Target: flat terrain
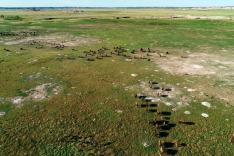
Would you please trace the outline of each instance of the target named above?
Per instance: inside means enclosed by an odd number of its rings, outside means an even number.
[[[105,9],[96,10],[45,10],[41,11],[21,10],[10,11],[6,10],[0,10],[0,155],[40,155],[44,156],[59,155],[65,156],[108,155],[124,156],[147,155],[216,155],[229,156],[234,155],[234,43],[234,10],[222,9]]]

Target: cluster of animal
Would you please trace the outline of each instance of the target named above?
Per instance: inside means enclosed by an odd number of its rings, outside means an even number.
[[[155,99],[151,97],[146,96],[145,94],[139,93],[134,96],[138,99],[141,100],[141,104],[137,106],[144,109],[148,112],[157,114],[155,116],[156,118],[151,121],[149,121],[149,124],[153,126],[152,127],[156,129],[156,137],[159,139],[160,155],[176,155],[179,149],[179,148],[187,146],[186,145],[185,143],[181,143],[177,141],[169,142],[165,142],[160,139],[162,138],[166,138],[169,136],[170,130],[176,127],[176,124],[170,121],[170,118],[172,114],[172,112],[166,111],[159,111],[158,109],[159,103],[155,102]],[[159,87],[159,83],[156,81],[149,81],[150,84],[152,89],[158,90],[161,89],[167,92],[169,92],[173,90],[170,88],[161,88]],[[192,125],[196,124],[193,122],[181,121],[177,122],[180,124],[187,125]],[[159,96],[167,98],[169,96],[166,94],[162,94]]]
[[[95,61],[97,59],[103,59],[105,57],[111,57],[111,56],[108,52],[109,49],[105,47],[103,47],[97,50],[97,51],[95,50],[83,51],[83,55],[78,56],[81,58],[86,58],[87,61]]]
[[[3,51],[8,52],[13,52],[13,50],[7,48],[3,48]],[[20,47],[22,48],[19,48],[20,51],[26,50],[27,49]]]
[[[156,51],[151,50],[153,49],[147,48],[140,48],[138,51],[140,52],[147,53],[155,53]],[[134,54],[138,52],[136,51],[138,50],[132,50],[133,51],[130,53]]]
[[[113,48],[114,50],[112,53],[112,54],[120,56],[124,54],[124,52],[128,52],[127,51],[124,47],[120,46],[115,47]]]
[[[165,56],[169,54],[169,52],[163,53],[158,50],[153,50],[150,48],[142,48],[135,50],[135,49],[128,53],[128,49],[124,48],[126,47],[118,46],[116,46],[110,49],[105,47],[99,48],[101,49],[95,50],[83,51],[83,54],[79,57],[81,58],[85,58],[89,61],[94,61],[97,59],[102,59],[105,57],[111,57],[112,55],[121,56],[125,57],[129,59],[145,59],[149,61],[151,61],[150,56],[152,56],[152,53],[156,53],[161,57],[167,57]]]
[[[121,46],[116,46],[112,48],[110,48],[102,47],[97,50],[93,50],[83,51],[79,58],[84,58],[88,61],[94,61],[98,59],[99,60],[104,58],[111,57],[114,55],[118,56],[122,56],[128,59],[146,59],[151,62],[150,55],[151,57],[150,53],[158,53],[158,52],[153,50],[149,48],[141,48],[138,50],[132,50],[131,53],[128,53],[128,50],[125,48]],[[47,42],[38,40],[31,40],[29,43],[29,45],[35,46],[35,48],[40,49],[44,48],[44,45],[48,45],[58,50],[62,50],[66,47],[64,44],[60,43]],[[36,32],[30,32],[34,35],[36,35]],[[3,49],[6,51],[11,51],[8,49]],[[158,54],[161,56],[159,57],[163,57],[163,55],[162,54]],[[76,51],[74,48],[71,50]],[[144,55],[144,56],[140,54],[143,53]],[[30,33],[29,31],[28,33]],[[26,32],[25,33],[26,35]]]
[[[154,91],[156,92],[158,97],[165,97],[163,98],[169,97],[171,91],[172,93],[173,89],[169,87],[161,87],[157,81],[149,81],[150,88]]]
[[[165,57],[170,54],[168,51],[166,52],[165,53],[159,50],[154,50],[150,48],[141,48],[137,50],[132,50],[131,53],[131,57],[134,59],[148,59],[146,60],[151,61],[150,57],[155,53],[160,57]]]
[[[132,18],[128,16],[124,16],[122,17],[116,17],[116,19],[127,19]]]
[[[11,52],[11,50],[6,48],[2,49],[7,52]]]
[[[83,10],[74,10],[73,13],[82,13],[86,11]]]
[[[66,46],[60,43],[45,42],[43,41],[33,40],[31,41],[30,41],[29,45],[37,46],[35,47],[38,49],[40,49],[44,47],[44,45],[48,45],[52,47],[57,49],[58,50],[63,50],[65,47]]]
[[[36,36],[37,34],[37,32],[35,31],[22,31],[18,32],[0,32],[0,36],[4,37],[15,36],[22,36],[26,37],[31,36]]]
[[[83,51],[83,55],[78,56],[81,58],[84,58],[89,61],[95,61],[97,59],[102,59],[108,57],[112,57],[112,55],[123,56],[127,57],[128,56],[124,53],[127,51],[124,47],[118,46],[120,47],[114,47],[113,50],[111,50],[105,47],[99,48],[101,49],[95,50]]]
[[[132,50],[131,53],[127,53],[128,51],[127,49],[121,46],[115,46],[117,47],[113,47],[113,49],[109,49],[105,47],[103,47],[97,50],[91,50],[82,52],[84,53],[79,57],[81,58],[85,58],[89,61],[95,61],[97,59],[103,59],[105,57],[111,57],[112,55],[121,56],[125,57],[129,59],[148,59],[146,60],[151,61],[150,56],[151,56],[150,53],[157,53],[157,51],[155,51],[149,48],[143,49],[145,48],[141,48],[138,50]],[[163,57],[164,55],[160,53],[160,57]],[[139,54],[139,53],[143,53],[144,55]]]

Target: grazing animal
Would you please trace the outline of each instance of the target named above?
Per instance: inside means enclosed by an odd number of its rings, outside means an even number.
[[[195,123],[194,122],[184,121],[179,121],[180,124],[191,125],[195,125]]]
[[[160,131],[157,135],[157,137],[161,138],[166,137],[170,134],[169,133],[165,131]]]
[[[156,81],[149,81],[150,84],[160,84]]]
[[[141,53],[142,52],[146,52],[146,50],[142,48],[140,48]]]
[[[161,97],[168,97],[168,95],[166,94],[162,94]]]
[[[174,149],[163,149],[161,146],[160,148],[160,156],[167,156],[176,155],[178,151]]]
[[[10,52],[11,52],[11,50],[4,48],[5,51]]]
[[[172,88],[166,88],[163,90],[168,91],[172,91]]]
[[[151,52],[151,50],[152,49],[148,48],[148,52]]]
[[[95,61],[95,58],[89,57],[88,56],[87,61]]]
[[[132,50],[131,53],[134,54],[137,52],[134,50]]]
[[[139,93],[134,96],[137,98],[142,99],[142,100],[146,98],[146,96],[142,94]]]

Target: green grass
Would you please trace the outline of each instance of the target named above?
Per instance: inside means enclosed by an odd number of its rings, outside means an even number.
[[[86,44],[74,47],[78,51],[73,51],[70,47],[60,50],[49,47],[38,49],[31,45],[17,45],[11,46],[0,43],[0,111],[5,111],[6,115],[0,118],[0,155],[59,155],[63,156],[97,154],[112,155],[156,155],[159,150],[158,143],[159,139],[155,136],[156,129],[147,122],[159,117],[148,113],[143,109],[136,107],[141,102],[133,97],[138,90],[126,90],[125,87],[139,85],[139,81],[148,81],[153,79],[175,86],[179,83],[178,89],[192,100],[188,106],[183,107],[172,113],[171,119],[177,126],[171,130],[169,137],[163,140],[184,142],[188,145],[178,151],[178,155],[233,155],[233,144],[229,143],[230,136],[234,132],[233,121],[234,107],[217,97],[212,97],[211,91],[208,96],[200,97],[197,92],[194,97],[185,91],[184,86],[195,88],[202,85],[210,89],[220,89],[218,85],[224,83],[223,81],[210,80],[203,77],[197,77],[168,74],[153,63],[146,60],[137,60],[130,62],[126,61],[124,57],[115,56],[92,62],[79,58],[84,50],[97,49],[103,46],[110,48],[121,45],[131,50],[143,47],[148,47],[171,52],[175,55],[183,53],[187,50],[193,52],[218,53],[224,48],[228,50],[227,58],[232,56],[234,29],[233,20],[196,20],[146,19],[143,15],[157,16],[174,14],[171,10],[128,10],[104,10],[100,11],[92,10],[79,14],[70,12],[52,11],[31,12],[23,11],[4,11],[3,15],[12,16],[18,15],[22,17],[22,21],[8,20],[0,20],[0,32],[27,30],[34,30],[43,35],[65,33],[77,36],[96,38],[101,42],[93,44]],[[28,97],[25,92],[43,83],[55,83],[62,87],[61,93],[43,101],[27,101],[19,108],[12,105],[9,99],[16,96]],[[196,125],[190,126],[178,124],[179,120],[188,121],[193,121]],[[200,105],[201,101],[209,101],[213,106],[209,109]],[[162,111],[171,111],[172,107],[161,104],[158,109]],[[226,16],[233,16],[233,13],[226,10],[222,10],[218,12]],[[131,19],[115,19],[114,16],[130,15]],[[202,11],[189,10],[191,14],[202,15]],[[203,13],[207,15],[217,15],[215,10]],[[211,116],[204,119],[200,114],[204,112]],[[191,111],[192,115],[184,115],[185,110]],[[43,20],[49,17],[58,18],[53,20]],[[176,11],[185,15],[186,11],[176,10]],[[131,73],[137,73],[138,77],[132,77]],[[225,85],[222,90],[229,91]],[[39,61],[32,63],[28,63],[36,59]],[[4,48],[11,49],[8,53]],[[187,80],[194,81],[193,85]],[[144,147],[145,142],[150,146]],[[27,49],[20,52],[20,48]],[[98,19],[89,19],[94,16]],[[156,68],[160,72],[155,72]],[[230,91],[230,96],[234,92]],[[118,113],[119,109],[123,113]],[[38,77],[34,76],[39,73]]]

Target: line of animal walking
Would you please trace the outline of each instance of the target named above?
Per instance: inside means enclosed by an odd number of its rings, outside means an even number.
[[[149,123],[155,131],[155,136],[159,139],[158,142],[159,150],[160,148],[159,154],[162,156],[172,155],[176,155],[181,148],[186,147],[186,143],[183,143],[179,141],[170,141],[172,142],[167,141],[163,141],[164,138],[169,138],[170,132],[172,129],[176,127],[176,123],[172,123],[171,118],[172,112],[168,111],[160,111],[159,107],[160,103],[159,102],[155,102],[154,98],[148,96],[143,93],[139,93],[134,96],[141,102],[141,103],[137,105],[139,108],[143,109],[149,113],[154,113],[155,115],[155,119],[148,121]],[[161,89],[169,91],[168,92],[172,91],[171,88],[161,88],[159,87],[159,83],[156,81],[149,81],[152,90],[157,90]],[[189,125],[193,125],[196,124],[192,122],[180,121],[179,120],[178,124]],[[168,96],[165,96],[161,95],[160,97],[164,98],[168,98]]]

